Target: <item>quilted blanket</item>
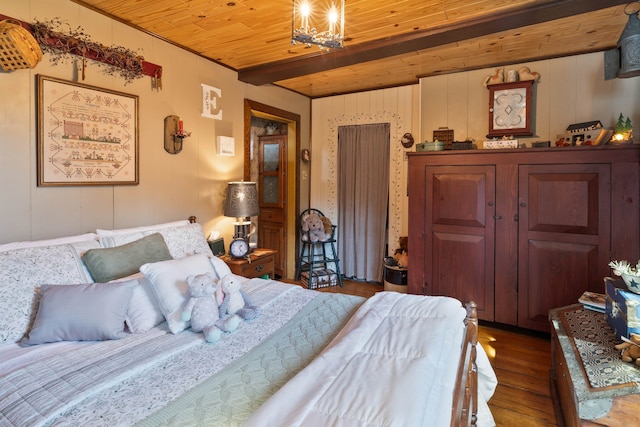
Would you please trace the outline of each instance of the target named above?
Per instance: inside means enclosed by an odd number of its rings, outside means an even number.
[[[196,425],[211,427],[232,427],[242,425],[250,415],[276,391],[317,356],[320,352],[345,324],[364,300],[364,298],[337,294],[322,294],[307,305],[294,319],[263,343],[216,375],[212,377],[139,424],[141,426],[157,426],[188,427]]]
[[[239,361],[250,359],[254,349],[268,349],[255,359],[264,363],[263,381],[268,382],[267,393],[271,393],[288,379],[288,370],[298,363],[302,366],[325,346],[361,303],[363,298],[318,293],[278,282],[255,279],[242,285],[261,308],[260,318],[244,323],[233,333],[226,336],[215,345],[205,343],[201,335],[187,331],[173,336],[161,327],[143,334],[134,334],[121,340],[87,343],[59,343],[26,349],[34,354],[20,355],[14,360],[0,360],[0,426],[70,425],[75,426],[121,426],[135,424],[161,410],[153,424],[163,423],[163,408],[175,401],[172,408],[186,408],[195,391],[210,388],[202,384],[211,379],[218,384],[217,399],[229,392],[244,391],[248,397],[243,401],[252,403],[256,395],[253,380],[246,382],[248,370]],[[243,419],[256,407],[242,407],[242,399],[225,399],[218,412],[230,419]],[[22,349],[3,349],[0,357]],[[238,382],[238,388],[229,388],[229,381]],[[242,367],[234,373],[224,367]],[[235,425],[223,420],[224,425]],[[269,376],[277,371],[279,376]]]

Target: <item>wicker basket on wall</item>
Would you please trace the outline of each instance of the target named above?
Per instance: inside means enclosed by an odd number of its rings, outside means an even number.
[[[12,71],[18,69],[34,68],[42,59],[42,50],[35,39],[18,21],[10,19],[0,20],[0,67],[5,71]]]

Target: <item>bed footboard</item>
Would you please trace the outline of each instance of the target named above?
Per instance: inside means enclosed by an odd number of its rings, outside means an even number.
[[[476,362],[478,334],[478,327],[477,306],[475,302],[471,301],[465,304],[467,315],[465,319],[465,331],[462,346],[462,353],[458,368],[456,382],[456,387],[454,391],[451,421],[451,427],[475,426],[477,421],[478,399],[478,375]]]

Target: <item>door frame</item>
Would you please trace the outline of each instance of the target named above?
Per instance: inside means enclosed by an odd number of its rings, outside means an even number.
[[[293,244],[291,244],[291,239],[287,237],[287,249],[286,258],[287,270],[286,275],[289,276],[288,272],[295,264],[295,260],[299,249],[298,234],[298,214],[300,211],[300,185],[301,181],[300,172],[300,115],[245,98],[244,101],[244,172],[244,180],[251,180],[250,164],[251,144],[251,116],[264,117],[271,117],[280,121],[287,122],[291,130],[292,124],[295,129],[293,141],[290,137],[289,144],[294,144],[295,156],[295,188],[292,189],[287,179],[287,191],[289,195],[293,195],[294,201],[294,215],[286,215],[286,221],[285,228],[287,232],[294,230]]]

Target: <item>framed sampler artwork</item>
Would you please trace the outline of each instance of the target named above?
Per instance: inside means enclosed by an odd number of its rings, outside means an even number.
[[[488,85],[489,93],[489,132],[487,137],[517,136],[526,136],[533,135],[532,126],[531,110],[533,109],[532,100],[532,88],[535,80],[521,81]]]
[[[45,76],[37,75],[38,128],[37,137],[37,176],[38,186],[129,185],[139,184],[138,103],[138,96]]]

